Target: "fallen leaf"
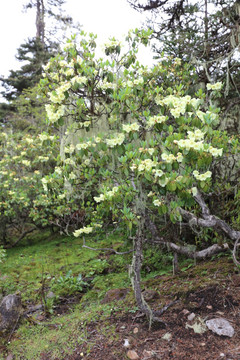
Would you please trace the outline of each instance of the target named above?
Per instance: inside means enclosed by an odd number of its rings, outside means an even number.
[[[139,330],[136,326],[133,330],[133,333],[136,334],[140,331]]]
[[[163,341],[164,340],[170,341],[172,338],[172,334],[170,333],[165,333],[162,337]]]
[[[127,357],[131,360],[135,360],[139,359],[139,357],[137,353],[133,350],[129,350],[127,353]]]

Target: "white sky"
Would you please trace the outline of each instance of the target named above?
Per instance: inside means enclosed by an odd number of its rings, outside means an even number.
[[[72,16],[74,21],[80,23],[84,31],[96,33],[101,43],[110,36],[114,36],[118,38],[127,33],[129,29],[140,27],[144,19],[144,14],[140,14],[131,8],[126,0],[67,0],[65,5],[66,13]],[[28,39],[35,36],[35,11],[23,12],[23,4],[26,4],[27,0],[0,0],[0,47],[1,51],[0,64],[0,75],[8,76],[8,70],[21,68],[21,63],[16,60],[15,56],[17,52],[17,48]],[[149,62],[151,58],[150,49],[145,49],[141,54],[144,63]]]

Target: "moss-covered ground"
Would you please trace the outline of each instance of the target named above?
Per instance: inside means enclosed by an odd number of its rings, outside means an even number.
[[[0,289],[2,296],[12,293],[21,293],[24,312],[14,332],[10,337],[2,339],[0,345],[0,360],[4,360],[7,354],[11,354],[13,359],[33,360],[53,360],[78,359],[91,357],[91,351],[101,337],[103,342],[107,340],[108,344],[117,344],[120,340],[121,336],[118,324],[120,319],[124,330],[124,318],[139,316],[128,276],[128,266],[131,262],[131,254],[117,255],[110,251],[95,251],[82,247],[83,241],[75,238],[55,235],[46,232],[41,234],[33,234],[23,245],[8,250],[6,261],[0,265]],[[152,291],[153,297],[150,301],[154,307],[160,307],[179,297],[183,305],[188,302],[190,294],[196,291],[218,286],[226,287],[226,281],[230,281],[237,271],[229,256],[221,255],[205,262],[195,263],[186,259],[180,259],[180,274],[172,275],[172,254],[155,249],[147,249],[144,254],[144,262],[142,270],[142,288],[146,291]],[[87,238],[87,245],[96,248],[111,248],[122,251],[130,249],[123,234],[113,235],[102,234],[97,239]],[[128,289],[123,298],[113,297],[114,302],[105,301],[107,292],[112,289]],[[39,310],[33,312],[28,310],[37,305],[41,306]]]

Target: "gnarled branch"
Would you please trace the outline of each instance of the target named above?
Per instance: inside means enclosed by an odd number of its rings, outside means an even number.
[[[193,225],[208,228],[215,228],[217,231],[222,232],[229,238],[234,241],[237,241],[240,237],[240,231],[233,230],[225,221],[219,218],[214,215],[211,215],[209,209],[204,200],[200,192],[198,190],[197,193],[194,197],[195,201],[200,205],[202,212],[202,218],[200,218],[190,212],[185,210],[181,208],[179,208],[180,213],[184,219],[188,221],[190,225]]]

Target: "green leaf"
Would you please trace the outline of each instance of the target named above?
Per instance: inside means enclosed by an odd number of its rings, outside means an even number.
[[[170,191],[174,192],[176,190],[177,186],[175,182],[169,182],[167,185],[167,189]]]

